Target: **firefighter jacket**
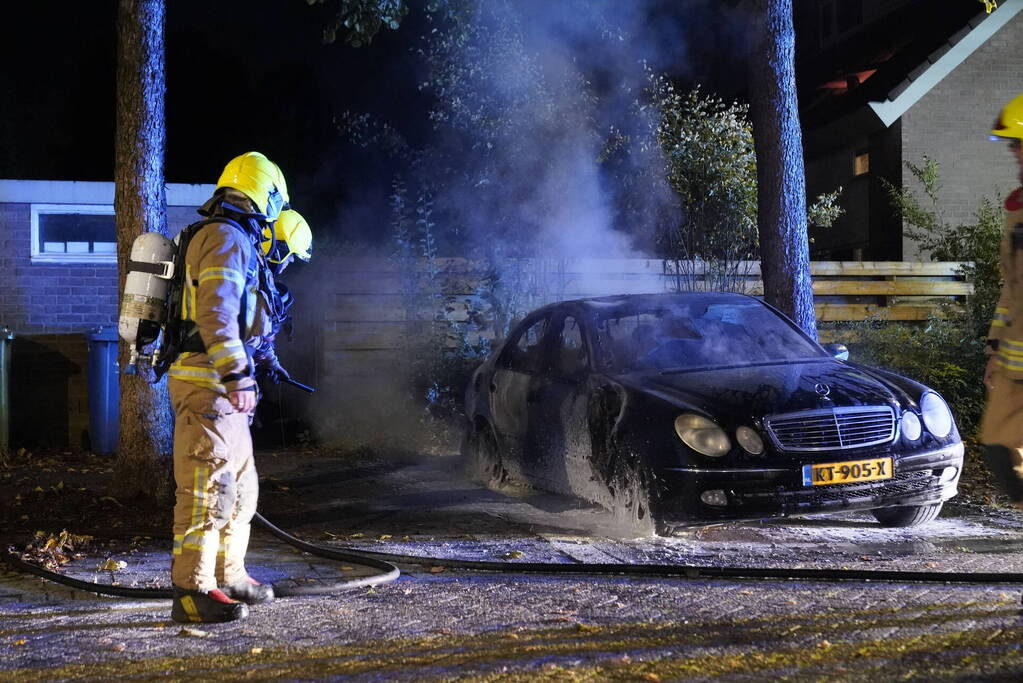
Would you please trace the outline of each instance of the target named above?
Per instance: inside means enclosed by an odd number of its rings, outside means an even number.
[[[274,333],[270,307],[259,287],[260,272],[269,277],[254,238],[229,223],[211,223],[198,231],[190,240],[185,256],[185,269],[181,303],[182,319],[194,322],[205,352],[187,351],[179,355],[168,371],[170,377],[204,387],[224,395],[232,391],[255,389],[254,369],[246,345],[250,349],[264,346]]]
[[[1005,228],[1000,248],[1000,259],[1003,285],[988,335],[989,340],[994,341],[992,352],[997,354],[1000,370],[1013,380],[1023,380],[1023,188],[1017,188],[1005,201],[1006,213]]]

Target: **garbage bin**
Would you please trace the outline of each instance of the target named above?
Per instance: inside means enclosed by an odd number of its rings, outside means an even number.
[[[0,452],[9,450],[10,428],[10,410],[9,406],[10,394],[9,390],[10,382],[11,348],[15,334],[8,328],[0,325]]]
[[[117,447],[119,435],[119,402],[120,396],[118,362],[118,335],[116,327],[107,326],[94,329],[86,334],[88,345],[88,391],[91,449],[94,453],[103,454],[113,453]]]

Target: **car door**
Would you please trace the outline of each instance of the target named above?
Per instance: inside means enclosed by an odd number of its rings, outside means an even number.
[[[489,388],[492,421],[503,452],[507,457],[506,467],[513,473],[522,474],[522,462],[528,422],[528,399],[532,387],[546,365],[544,342],[548,332],[550,313],[526,319],[513,331],[498,358]]]
[[[590,351],[581,317],[573,313],[557,315],[552,321],[550,338],[548,371],[537,377],[527,398],[528,410],[528,443],[525,457],[531,473],[547,489],[567,493],[581,493],[580,489],[591,481],[588,459],[591,450],[587,422],[588,390],[591,371]]]

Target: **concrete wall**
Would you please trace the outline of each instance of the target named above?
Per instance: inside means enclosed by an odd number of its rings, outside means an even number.
[[[988,141],[988,135],[1001,107],[1023,90],[1019,54],[1023,41],[1023,12],[1011,20],[909,109],[902,118],[903,159],[920,164],[925,154],[941,164],[940,207],[949,223],[958,224],[972,221],[974,212],[982,195],[1001,203],[1006,194],[1019,185],[1017,168],[1004,143]],[[904,239],[904,259],[918,259],[918,249],[910,240]],[[909,187],[920,189],[907,171],[903,180]]]
[[[114,183],[45,181],[0,180],[0,323],[17,334],[12,347],[11,407],[11,443],[16,446],[81,448],[88,444],[88,407],[86,369],[87,347],[83,333],[103,325],[116,325],[119,305],[116,263],[33,263],[31,257],[31,204],[113,205]],[[214,188],[209,185],[168,185],[168,229],[173,233],[198,218],[194,208],[210,196]]]

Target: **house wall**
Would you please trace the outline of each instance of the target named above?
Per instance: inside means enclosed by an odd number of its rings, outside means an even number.
[[[0,238],[4,247],[0,253],[0,325],[10,328],[16,336],[12,346],[11,387],[11,444],[17,447],[81,448],[88,445],[88,390],[86,373],[87,345],[84,333],[101,326],[116,325],[119,298],[116,263],[33,263],[31,257],[31,204],[113,205],[114,183],[0,180]],[[195,208],[213,193],[213,185],[168,185],[168,229],[173,233],[198,218]]]
[[[1003,105],[1023,90],[1018,53],[1023,43],[1023,12],[1011,20],[909,109],[902,117],[902,143],[904,160],[919,164],[925,155],[940,163],[941,192],[939,196],[940,208],[949,224],[960,224],[972,221],[974,212],[981,198],[988,197],[1000,203],[1019,183],[1016,166],[1004,143],[992,142],[987,139],[993,123]],[[919,249],[910,239],[904,238],[904,259],[911,260],[919,257]],[[905,185],[920,192],[919,184],[907,171],[904,176]]]

